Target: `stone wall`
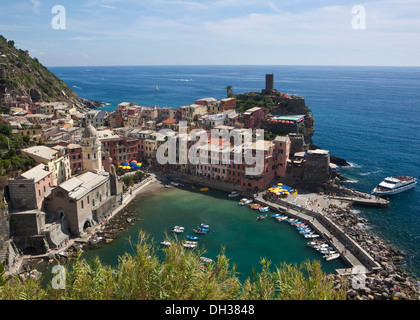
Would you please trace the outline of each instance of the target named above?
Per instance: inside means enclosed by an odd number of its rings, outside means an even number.
[[[13,236],[26,237],[35,235],[39,235],[44,228],[45,222],[45,213],[40,211],[26,211],[22,212],[12,213],[10,216],[10,226]]]
[[[9,222],[8,213],[7,209],[0,209],[0,248],[2,248],[4,244],[9,238],[10,237],[9,232],[10,227],[9,226]]]

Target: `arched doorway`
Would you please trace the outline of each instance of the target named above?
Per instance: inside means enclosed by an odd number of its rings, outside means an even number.
[[[90,221],[88,220],[86,220],[83,226],[83,230],[84,230],[91,227],[92,225]]]

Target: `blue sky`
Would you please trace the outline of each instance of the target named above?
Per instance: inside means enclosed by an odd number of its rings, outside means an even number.
[[[28,50],[46,66],[141,65],[344,65],[397,65],[420,66],[420,0],[347,1],[311,0],[280,1],[250,0],[98,0],[17,0],[0,2],[0,34],[15,41],[17,47]],[[54,5],[62,5],[66,11],[66,30],[55,30],[50,23],[56,14],[51,12]],[[357,5],[364,6],[366,14],[366,29],[353,29],[352,22],[358,13],[352,13],[352,8]]]

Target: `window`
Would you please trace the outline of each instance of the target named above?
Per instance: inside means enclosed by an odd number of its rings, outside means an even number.
[[[81,204],[81,208],[84,209],[84,203],[82,199]]]

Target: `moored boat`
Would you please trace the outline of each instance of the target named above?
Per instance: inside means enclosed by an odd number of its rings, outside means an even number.
[[[160,244],[168,247],[172,244],[168,241],[163,241],[161,242],[160,243]]]
[[[256,218],[259,220],[265,219],[267,216],[267,214],[264,214],[259,216]]]
[[[379,196],[388,195],[392,195],[400,193],[415,187],[419,179],[413,177],[405,176],[399,176],[397,177],[387,177],[373,189],[372,193],[373,193]]]
[[[208,232],[201,229],[193,229],[193,232],[197,234],[205,234]]]
[[[327,260],[325,261],[330,261],[336,259],[340,257],[340,254],[338,253],[332,253],[334,254],[329,254],[322,256]]]
[[[213,260],[209,258],[205,257],[200,257],[200,260],[206,263],[210,263],[214,261]]]
[[[268,212],[269,211],[269,207],[262,207],[258,209],[260,210],[258,211],[263,212]]]
[[[230,197],[238,197],[239,195],[239,193],[235,191],[233,191],[227,196]]]
[[[173,226],[172,232],[175,233],[183,233],[184,231],[184,227],[179,226],[175,226],[174,228]]]
[[[244,198],[239,201],[239,205],[244,206],[244,205],[248,205],[248,204],[252,203],[253,200],[251,199]]]
[[[187,235],[186,234],[187,239],[191,240],[192,241],[198,241],[199,238],[197,236]]]
[[[189,241],[185,241],[183,245],[186,248],[193,248],[197,247],[197,243],[195,242]]]

